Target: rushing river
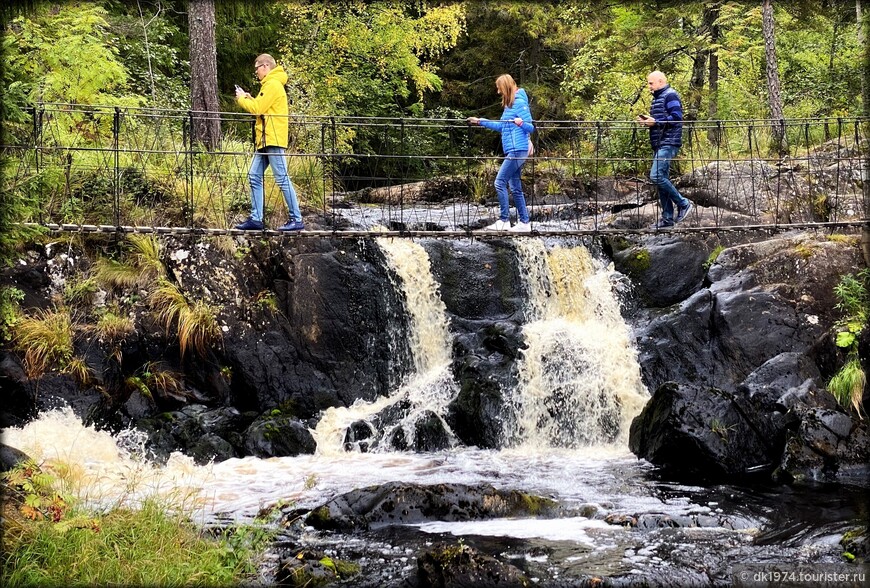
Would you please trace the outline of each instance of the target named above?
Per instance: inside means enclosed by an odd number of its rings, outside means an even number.
[[[519,240],[516,246],[528,296],[523,351],[514,388],[507,394],[513,413],[504,450],[483,450],[458,445],[437,453],[394,452],[374,443],[369,452],[348,451],[344,432],[352,423],[369,422],[376,413],[401,400],[406,408],[400,423],[389,425],[412,437],[416,420],[423,413],[440,417],[459,391],[450,370],[451,340],[448,321],[423,246],[409,241],[378,240],[403,290],[411,325],[412,373],[388,397],[325,411],[313,433],[319,447],[314,455],[263,459],[247,457],[200,466],[184,455],[174,453],[164,465],[149,461],[145,434],[131,429],[115,436],[85,426],[68,408],[45,413],[21,429],[7,429],[3,441],[42,462],[59,461],[71,465],[73,492],[94,506],[109,507],[157,493],[189,509],[202,524],[250,523],[262,509],[281,503],[308,510],[353,489],[395,482],[426,485],[442,483],[482,484],[554,498],[569,515],[552,519],[523,518],[456,522],[430,520],[420,524],[382,527],[351,536],[306,530],[293,541],[360,563],[363,573],[354,586],[399,586],[415,573],[415,553],[438,540],[462,541],[516,565],[543,586],[576,585],[577,579],[606,575],[619,585],[730,585],[733,566],[763,563],[843,565],[840,539],[844,531],[867,522],[865,491],[844,486],[750,487],[687,484],[660,478],[649,464],[634,457],[627,449],[628,425],[647,400],[628,327],[622,321],[606,269],[583,248],[545,247],[539,240]],[[395,431],[376,431],[378,439]]]

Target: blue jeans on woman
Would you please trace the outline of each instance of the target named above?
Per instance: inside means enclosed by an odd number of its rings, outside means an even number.
[[[689,205],[689,201],[679,193],[669,178],[669,169],[671,161],[677,154],[679,147],[667,145],[659,148],[655,153],[650,173],[650,179],[657,186],[662,210],[662,222],[674,224],[674,218],[675,204],[677,209],[684,208]]]
[[[527,159],[528,155],[527,151],[512,151],[506,155],[495,180],[495,187],[500,206],[500,220],[509,222],[510,214],[508,188],[513,197],[517,211],[519,222],[529,223],[529,217],[521,182],[521,170]]]
[[[264,214],[264,177],[266,168],[271,165],[275,182],[281,190],[287,204],[291,221],[301,221],[302,219],[296,194],[287,171],[284,147],[270,146],[257,150],[254,154],[248,175],[251,191],[251,220],[262,222]]]

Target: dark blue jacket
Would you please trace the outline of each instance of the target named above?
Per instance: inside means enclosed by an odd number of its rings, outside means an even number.
[[[649,129],[650,143],[654,151],[663,146],[681,146],[682,140],[682,123],[683,117],[681,100],[677,92],[667,85],[653,93],[653,99],[649,114],[658,122]]]
[[[524,89],[520,88],[516,92],[513,105],[505,108],[499,121],[493,121],[486,119],[480,119],[481,126],[501,133],[503,151],[506,155],[512,153],[518,153],[527,154],[529,147],[529,136],[535,129],[533,124],[527,95]],[[512,121],[518,117],[524,121],[522,126],[515,125]]]

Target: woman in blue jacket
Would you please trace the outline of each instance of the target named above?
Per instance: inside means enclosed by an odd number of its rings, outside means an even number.
[[[470,117],[467,123],[478,125],[501,133],[502,145],[505,157],[495,180],[495,187],[500,205],[500,220],[484,228],[488,230],[509,230],[513,232],[531,232],[529,217],[521,182],[521,170],[529,155],[530,147],[529,135],[534,131],[528,97],[524,89],[518,87],[510,74],[503,74],[496,81],[497,93],[501,95],[504,111],[499,121],[492,121],[484,118]],[[511,228],[509,208],[508,187],[512,195],[517,209],[518,223]]]

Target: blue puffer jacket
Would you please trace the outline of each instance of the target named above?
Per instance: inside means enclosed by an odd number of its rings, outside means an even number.
[[[506,107],[499,121],[493,121],[486,119],[480,119],[480,124],[488,129],[501,132],[502,145],[505,155],[520,152],[524,155],[528,154],[529,142],[528,136],[535,130],[532,120],[527,93],[521,88],[516,92],[513,105]],[[522,126],[518,126],[511,121],[519,116],[524,122]]]
[[[655,150],[663,146],[681,146],[682,140],[682,123],[683,117],[681,100],[677,92],[667,85],[653,93],[653,99],[649,114],[658,122],[648,129],[651,147]]]

